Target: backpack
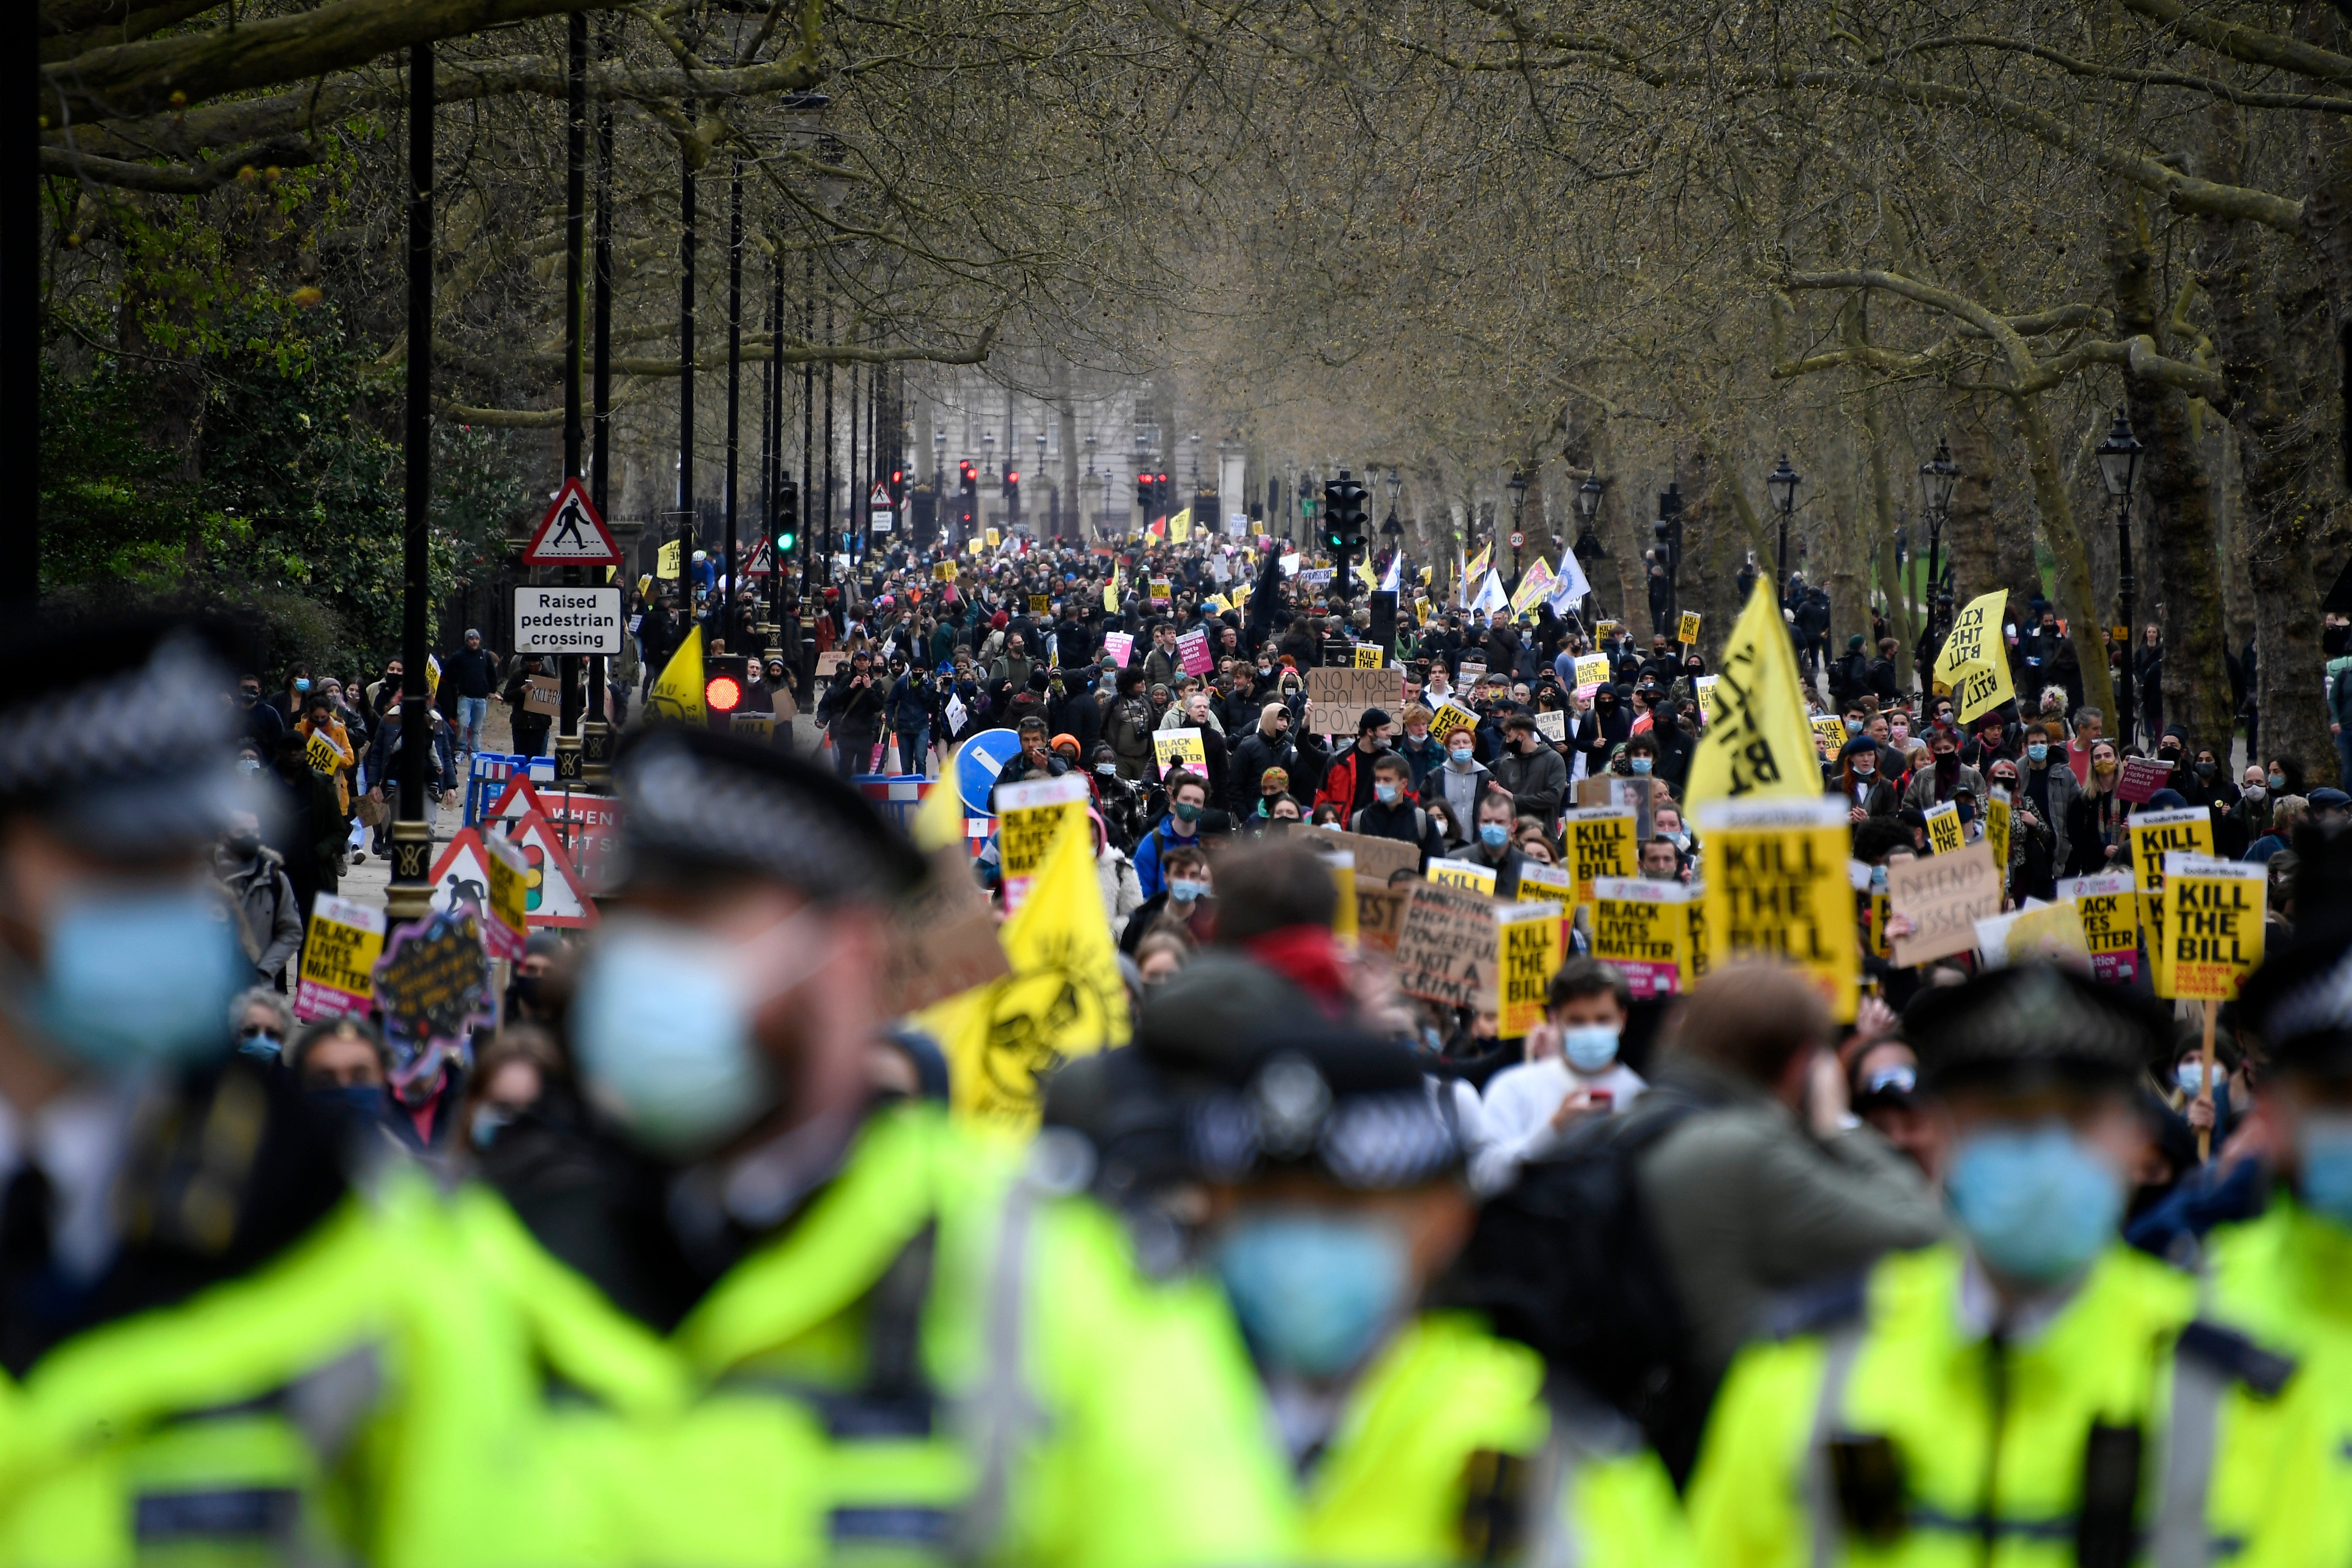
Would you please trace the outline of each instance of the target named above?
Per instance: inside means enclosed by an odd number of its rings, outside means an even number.
[[[1689,1338],[1638,1189],[1638,1159],[1704,1103],[1669,1089],[1652,1088],[1625,1115],[1588,1119],[1550,1158],[1525,1165],[1513,1187],[1488,1202],[1439,1293],[1445,1304],[1482,1311],[1497,1332],[1535,1349],[1556,1373],[1565,1373],[1642,1427],[1679,1485],[1687,1478],[1712,1391],[1688,1362]]]
[[[1118,700],[1113,715],[1111,737],[1115,751],[1127,755],[1150,749],[1151,721],[1148,703],[1139,699],[1129,698]]]

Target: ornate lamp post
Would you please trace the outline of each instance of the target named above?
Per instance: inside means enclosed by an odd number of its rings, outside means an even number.
[[[2129,741],[2137,715],[2133,694],[2133,659],[2136,648],[2130,640],[2136,622],[2136,581],[2132,560],[2129,519],[2132,493],[2144,447],[2136,439],[2124,411],[2117,409],[2112,427],[2095,452],[2103,482],[2116,501],[2119,574],[2118,582],[2120,615],[2126,639],[2120,658],[2118,701],[2121,709],[2115,733],[2124,743]]]
[[[1789,521],[1801,477],[1790,467],[1787,455],[1783,452],[1776,468],[1765,480],[1768,494],[1780,515],[1775,597],[1787,594],[1788,575],[1787,559]]]

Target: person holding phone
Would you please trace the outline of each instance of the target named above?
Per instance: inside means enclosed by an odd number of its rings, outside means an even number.
[[[1488,1194],[1508,1187],[1520,1165],[1552,1150],[1579,1118],[1624,1113],[1648,1085],[1619,1059],[1619,1042],[1630,1011],[1630,988],[1621,970],[1602,961],[1576,956],[1563,963],[1548,990],[1545,1022],[1532,1029],[1526,1043],[1527,1061],[1496,1073],[1488,1082],[1475,1112],[1470,1173],[1475,1189]]]

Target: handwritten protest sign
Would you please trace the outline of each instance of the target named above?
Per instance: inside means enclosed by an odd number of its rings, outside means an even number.
[[[2119,799],[2136,805],[2147,802],[2158,792],[2168,786],[2172,770],[2168,764],[2158,759],[2140,757],[2126,757],[2122,760],[2116,793]]]
[[[1958,804],[1949,801],[1927,807],[1924,814],[1928,833],[1930,852],[1937,856],[1957,853],[1964,847],[1965,837],[1964,826],[1959,818]]]
[[[1426,869],[1426,879],[1431,883],[1472,890],[1488,897],[1495,896],[1496,878],[1494,868],[1473,862],[1451,858],[1432,858]]]
[[[364,1012],[372,1001],[373,970],[383,949],[388,923],[382,910],[323,891],[315,896],[301,957],[292,1010],[297,1020],[306,1022]]]
[[[1016,911],[1026,900],[1031,886],[1066,817],[1082,817],[1090,794],[1086,779],[1075,774],[996,785],[993,797],[999,818],[998,843],[1006,910]]]
[[[1386,884],[1396,871],[1417,872],[1420,863],[1420,847],[1402,840],[1342,831],[1328,834],[1337,847],[1351,854],[1357,875]]]
[[[1359,950],[1393,954],[1397,950],[1402,921],[1412,889],[1403,885],[1391,889],[1385,880],[1367,876],[1359,868],[1353,877]]]
[[[1538,710],[1533,717],[1538,732],[1545,740],[1557,743],[1564,743],[1568,737],[1566,714],[1557,710]]]
[[[891,911],[882,980],[884,1008],[892,1015],[910,1013],[1011,973],[987,900],[971,878],[969,859],[961,846],[951,846],[930,855],[930,875]]]
[[[2055,889],[2059,899],[2075,903],[2095,978],[2107,984],[2129,984],[2138,974],[2139,900],[2129,871],[2058,880]]]
[[[2062,900],[1979,921],[1976,927],[1981,967],[1990,969],[2042,963],[2056,963],[2089,973],[2093,964],[2077,906],[2073,900]]]
[[[1206,753],[1202,731],[1197,727],[1181,727],[1152,731],[1156,759],[1162,772],[1182,766],[1205,773]]]
[[[1474,891],[1427,882],[1412,885],[1395,950],[1398,985],[1407,994],[1452,1006],[1489,1009],[1498,1007],[1496,964],[1496,909],[1491,900]]]
[[[387,1034],[423,1047],[457,1044],[474,1024],[492,1017],[488,964],[476,910],[469,906],[456,913],[437,911],[393,933],[388,948],[373,971],[373,990]]]
[[[1592,956],[1615,966],[1625,977],[1632,995],[1639,1000],[1677,994],[1685,963],[1681,950],[1689,938],[1688,891],[1682,884],[1626,878],[1604,878],[1596,881],[1591,923]]]
[[[528,677],[526,684],[523,709],[526,713],[545,716],[558,715],[560,705],[560,689],[557,679],[553,675]]]
[[[1591,903],[1594,898],[1593,884],[1598,878],[1631,878],[1638,872],[1638,849],[1635,840],[1636,813],[1628,808],[1612,805],[1605,807],[1577,807],[1564,813],[1562,830],[1566,867],[1573,871],[1577,903]]]
[[[1209,674],[1216,666],[1208,647],[1207,631],[1197,627],[1179,635],[1177,641],[1181,669],[1185,673],[1197,676]]]
[[[2234,999],[2243,980],[2262,963],[2264,949],[2268,868],[2263,865],[2176,852],[2166,856],[2162,952],[2154,965],[2157,994],[2161,996],[2217,1002]]]
[[[1507,1039],[1523,1037],[1543,1020],[1549,981],[1561,962],[1559,937],[1561,906],[1550,901],[1519,903],[1496,910],[1499,1001],[1498,1037]]]
[[[1350,737],[1357,733],[1364,711],[1376,707],[1395,719],[1402,708],[1402,668],[1315,668],[1306,671],[1306,693],[1314,705],[1313,723],[1316,732]]]
[[[1852,1021],[1858,1003],[1859,951],[1846,866],[1852,850],[1848,810],[1840,799],[1819,796],[1803,799],[1712,801],[1700,809],[1700,835],[1705,847],[1705,958],[1709,969],[1743,959],[1769,959],[1796,964],[1819,986],[1840,1021]]]
[[[1908,917],[1915,930],[1893,940],[1893,962],[1906,967],[1970,951],[1976,946],[1976,922],[2000,913],[2000,879],[1989,847],[1979,843],[1955,851],[1888,866],[1888,888],[1891,913]]]

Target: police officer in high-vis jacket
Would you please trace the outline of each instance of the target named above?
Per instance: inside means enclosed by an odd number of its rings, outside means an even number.
[[[1689,1561],[1684,1520],[1667,1472],[1630,1420],[1548,1382],[1541,1359],[1527,1346],[1496,1337],[1475,1313],[1423,1309],[1423,1294],[1468,1239],[1474,1211],[1455,1127],[1401,1043],[1289,1018],[1259,1037],[1197,1058],[1212,1081],[1181,1098],[1182,1141],[1206,1196],[1199,1253],[1229,1300],[1259,1374],[1271,1430],[1284,1446],[1271,1464],[1291,1481],[1291,1561],[1344,1564],[1539,1563],[1605,1568],[1680,1568]]]
[[[2170,1024],[2164,1013],[2063,970],[2032,967],[1991,972],[1949,993],[1913,1027],[1927,1092],[1951,1126],[1947,1201],[1958,1239],[1884,1258],[1852,1286],[1793,1308],[1779,1337],[1741,1352],[1713,1409],[1688,1502],[1701,1560],[1715,1568],[1823,1568],[1841,1563],[1990,1565],[1996,1568],[2238,1561],[2278,1524],[2273,1477],[2228,1442],[2228,1409],[2278,1399],[2295,1376],[2294,1362],[2200,1314],[2198,1281],[2122,1246],[2115,1232],[2149,1132],[2135,1082]]]
[[[628,1500],[635,1555],[677,1564],[801,1563],[844,1558],[1131,1565],[1266,1562],[1281,1542],[1279,1502],[1251,1459],[1258,1443],[1245,1369],[1206,1291],[1159,1287],[1138,1276],[1118,1223],[1083,1197],[1085,1149],[1052,1136],[1027,1151],[974,1139],[931,1103],[891,1100],[874,1087],[886,913],[922,876],[921,860],[849,785],[775,750],[682,727],[641,733],[616,763],[623,818],[615,897],[583,959],[565,1024],[588,1095],[625,1145],[603,1204],[555,1243],[620,1303],[668,1335],[695,1373],[702,1398],[682,1422],[649,1425]]]
[[[248,973],[226,905],[205,874],[210,845],[243,798],[231,758],[230,674],[194,629],[149,623],[18,630],[0,714],[0,1561],[54,1564],[291,1561],[436,1564],[580,1561],[561,1506],[617,1447],[551,1410],[547,1380],[560,1370],[578,1408],[603,1407],[606,1437],[675,1402],[665,1361],[480,1194],[452,1207],[417,1180],[354,1181],[342,1121],[307,1102],[280,1070],[235,1053],[226,1008]]]

